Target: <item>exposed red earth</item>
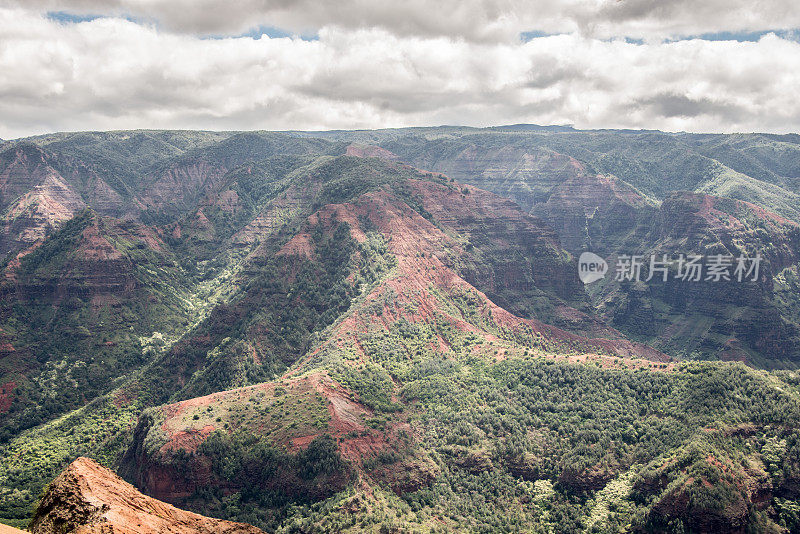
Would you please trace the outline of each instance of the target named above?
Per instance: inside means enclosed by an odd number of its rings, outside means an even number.
[[[490,341],[496,341],[497,337],[463,318],[447,311],[432,290],[462,294],[470,294],[482,304],[482,313],[486,320],[502,328],[521,329],[560,342],[578,345],[592,353],[601,352],[625,358],[638,358],[659,362],[670,361],[664,354],[645,345],[625,340],[620,333],[599,323],[593,326],[598,338],[582,337],[534,319],[520,318],[497,305],[451,268],[455,258],[464,253],[464,243],[455,239],[451,235],[485,234],[487,225],[496,224],[504,229],[512,227],[519,243],[504,243],[501,235],[488,235],[500,250],[516,247],[532,247],[527,251],[536,262],[532,266],[537,283],[567,297],[580,291],[576,271],[557,266],[555,259],[548,259],[548,255],[556,255],[560,249],[552,231],[536,219],[522,214],[513,203],[489,193],[472,188],[470,194],[465,194],[459,189],[424,181],[411,181],[411,185],[422,200],[424,208],[434,216],[435,224],[410,208],[387,191],[378,191],[365,194],[353,203],[327,206],[308,219],[310,227],[320,224],[329,229],[337,222],[348,222],[353,239],[364,240],[364,233],[360,226],[359,217],[366,217],[378,228],[398,262],[397,272],[366,297],[367,302],[378,301],[388,290],[396,295],[401,303],[413,303],[414,313],[397,304],[393,309],[385,308],[370,320],[357,313],[348,317],[337,328],[337,337],[352,338],[367,329],[369,322],[378,321],[386,325],[403,317],[413,322],[432,321],[436,315],[446,314],[450,322],[462,331],[475,333]],[[523,279],[522,272],[512,270],[504,273],[488,272],[488,287],[506,285],[513,287]],[[301,234],[281,251],[287,254],[292,251],[306,255],[314,254]],[[580,312],[568,307],[560,307],[560,314],[580,316]],[[515,265],[515,269],[524,269],[525,265]]]
[[[74,534],[141,534],[156,533],[189,534],[261,534],[261,530],[249,525],[210,518],[182,510],[142,494],[111,471],[89,459],[81,457],[77,459],[58,476],[48,488],[35,513],[30,530],[35,534],[69,533]]]

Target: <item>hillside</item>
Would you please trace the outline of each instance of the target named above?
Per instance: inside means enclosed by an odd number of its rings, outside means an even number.
[[[798,517],[800,397],[800,302],[797,297],[800,229],[792,195],[798,195],[793,138],[761,136],[704,136],[524,128],[448,128],[316,133],[158,131],[56,134],[7,143],[2,146],[0,184],[6,223],[0,309],[0,520],[19,526],[48,520],[40,492],[80,455],[112,468],[143,494],[204,516],[246,523],[270,532],[409,531],[674,532],[790,531],[800,527]],[[761,254],[759,280],[693,283],[616,281],[613,276],[586,286],[579,279],[578,256],[588,249],[612,261],[622,254]],[[113,482],[92,505],[129,506],[114,499],[134,488]]]
[[[701,282],[687,296],[685,287],[659,289],[609,284],[600,291],[590,290],[593,305],[626,336],[652,345],[676,358],[738,359],[759,367],[793,367],[800,353],[800,317],[795,309],[786,308],[784,295],[796,289],[799,211],[797,170],[798,146],[793,136],[668,134],[659,132],[577,131],[550,132],[515,128],[490,130],[440,129],[339,133],[334,138],[376,143],[385,153],[429,171],[435,171],[514,200],[525,210],[544,219],[556,231],[564,248],[576,255],[589,250],[609,260],[624,255],[730,254],[734,256],[763,250],[771,256],[765,267],[763,287],[756,291],[748,289],[739,303],[715,304],[732,288]],[[701,206],[688,207],[699,199],[716,204],[717,221],[692,213]],[[663,298],[676,289],[680,296]],[[669,235],[665,229],[680,228]]]

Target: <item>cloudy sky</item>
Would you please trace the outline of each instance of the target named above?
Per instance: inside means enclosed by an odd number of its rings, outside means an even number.
[[[655,128],[673,131],[745,131],[800,132],[800,9],[794,0],[451,0],[427,1],[329,0],[0,0],[0,137],[6,139],[51,131],[144,128],[268,129],[371,128],[443,124],[490,125],[517,123],[570,124],[580,128]]]

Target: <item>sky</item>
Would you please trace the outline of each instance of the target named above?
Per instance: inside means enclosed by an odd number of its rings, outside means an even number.
[[[522,123],[571,125],[577,128],[622,128],[704,132],[800,132],[800,9],[794,0],[443,0],[436,1],[322,0],[0,0],[0,138],[8,139],[56,131],[151,128],[235,130],[315,130],[447,125],[485,126]]]

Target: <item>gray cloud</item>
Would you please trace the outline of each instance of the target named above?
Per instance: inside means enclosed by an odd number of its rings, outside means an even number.
[[[684,95],[669,93],[663,93],[641,99],[632,104],[631,109],[642,109],[658,117],[692,119],[703,116],[708,116],[724,118],[726,122],[752,118],[750,110],[733,102],[718,102],[708,97],[689,97]]]
[[[627,37],[653,39],[726,31],[734,32],[800,28],[800,13],[794,0],[773,0],[768,3],[743,0],[527,0],[407,0],[402,2],[370,0],[243,0],[235,2],[220,0],[1,0],[5,5],[44,11],[65,11],[73,13],[136,17],[159,24],[164,30],[185,33],[233,35],[264,24],[300,33],[310,33],[332,26],[348,29],[381,28],[398,35],[444,36],[474,41],[515,40],[520,32],[535,31],[549,33],[576,32],[598,38]]]
[[[58,130],[143,128],[274,129],[366,128],[415,125],[453,124],[486,125],[505,123],[573,124],[586,128],[618,127],[700,131],[800,131],[800,104],[794,96],[800,83],[800,43],[769,34],[756,42],[688,40],[673,42],[649,41],[641,44],[599,39],[577,33],[538,38],[529,42],[468,40],[442,36],[401,35],[381,28],[350,29],[328,26],[319,29],[319,40],[252,38],[205,39],[119,18],[103,18],[75,24],[60,24],[31,9],[0,9],[0,137],[7,138]]]

